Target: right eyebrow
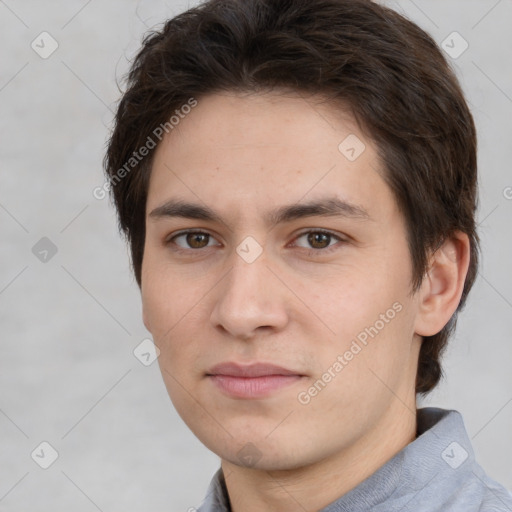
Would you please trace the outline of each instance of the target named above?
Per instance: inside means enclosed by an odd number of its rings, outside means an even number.
[[[219,215],[218,215],[209,207],[200,205],[178,200],[170,200],[155,208],[149,213],[149,217],[156,219],[167,217],[179,217],[210,221],[223,222]]]

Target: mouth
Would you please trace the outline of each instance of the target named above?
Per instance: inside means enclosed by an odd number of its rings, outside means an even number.
[[[271,364],[263,363],[255,363],[248,365],[242,365],[232,362],[218,364],[207,372],[206,376],[221,392],[233,398],[244,399],[253,399],[264,398],[276,393],[280,390],[289,386],[301,380],[305,376],[299,372]]]

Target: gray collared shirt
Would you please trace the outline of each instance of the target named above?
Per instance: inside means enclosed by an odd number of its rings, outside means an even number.
[[[454,410],[445,410],[431,407],[417,410],[417,438],[405,447],[363,482],[319,512],[512,512],[512,494],[488,476],[477,462],[460,413]],[[228,494],[222,470],[220,468],[212,479],[206,497],[197,512],[231,512]]]

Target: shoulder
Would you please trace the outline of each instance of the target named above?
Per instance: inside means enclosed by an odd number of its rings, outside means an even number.
[[[491,478],[486,474],[482,467],[474,463],[466,479],[458,488],[454,489],[447,506],[447,510],[455,512],[512,512],[512,493],[502,485]]]

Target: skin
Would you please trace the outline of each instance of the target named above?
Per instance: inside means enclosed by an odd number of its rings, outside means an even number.
[[[170,398],[182,418],[197,437],[221,459],[233,512],[320,510],[359,484],[411,441],[416,435],[415,375],[422,337],[438,332],[445,325],[458,305],[469,260],[467,236],[458,232],[431,256],[431,268],[418,292],[411,292],[412,269],[404,220],[384,179],[375,146],[348,114],[310,97],[275,92],[263,94],[222,93],[200,98],[197,105],[156,149],[147,201],[146,236],[141,285],[144,322],[160,351],[159,363]],[[222,393],[206,375],[212,366],[224,361],[273,363],[298,372],[303,377],[263,399],[236,399]],[[302,204],[334,197],[366,210],[367,217],[313,215],[269,224],[266,213],[289,204]],[[397,303],[402,308],[306,405],[298,400],[350,347],[353,340]],[[211,208],[221,220],[207,220],[150,214],[168,200],[180,200]],[[366,144],[361,156],[350,162],[337,147],[351,133]],[[250,235],[264,250],[256,260],[248,264],[235,250]],[[333,236],[317,236],[314,247],[303,231],[328,230]],[[197,239],[178,234],[188,228],[206,233]],[[241,459],[240,450],[254,454],[253,460]]]

